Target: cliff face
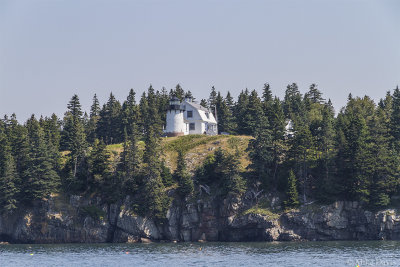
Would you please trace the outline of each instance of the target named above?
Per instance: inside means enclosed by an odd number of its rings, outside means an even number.
[[[167,215],[167,220],[160,222],[135,215],[130,208],[130,201],[128,197],[123,203],[109,205],[101,203],[101,199],[87,199],[77,196],[71,196],[68,201],[53,197],[46,201],[34,203],[33,208],[26,210],[20,210],[11,215],[3,215],[0,219],[0,241],[19,243],[66,243],[70,242],[91,243],[114,242],[134,242],[147,240],[206,241],[280,241],[303,240],[347,240],[400,239],[400,216],[393,210],[385,210],[374,213],[363,209],[355,202],[337,202],[331,205],[323,206],[310,205],[295,211],[284,213],[278,216],[266,216],[251,213],[243,215],[240,211],[244,204],[241,199],[233,198],[222,200],[215,198],[210,198],[206,200],[199,200],[195,203],[185,203],[178,200],[174,201]]]

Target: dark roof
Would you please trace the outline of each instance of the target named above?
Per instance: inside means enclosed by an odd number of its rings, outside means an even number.
[[[174,96],[169,100],[172,101],[181,101],[175,96]]]

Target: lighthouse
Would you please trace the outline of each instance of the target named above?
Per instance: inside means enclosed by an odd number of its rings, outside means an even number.
[[[187,134],[187,124],[185,123],[184,116],[185,107],[181,105],[181,104],[180,100],[176,97],[172,97],[170,100],[169,105],[166,116],[166,125],[165,132],[167,136],[181,136]]]

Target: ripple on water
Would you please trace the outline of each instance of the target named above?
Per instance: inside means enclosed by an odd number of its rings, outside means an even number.
[[[135,244],[67,244],[45,245],[0,245],[0,266],[111,266],[217,266],[283,266],[287,267],[296,266],[355,266],[359,264],[363,266],[400,266],[400,242],[387,241],[354,242],[343,241],[339,242],[309,242],[287,243],[276,242],[270,243],[182,243],[175,244],[169,243]]]

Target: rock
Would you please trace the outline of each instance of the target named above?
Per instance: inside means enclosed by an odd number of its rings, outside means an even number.
[[[144,237],[140,238],[140,242],[143,243],[148,244],[153,242],[149,239],[147,238],[142,238]]]
[[[0,242],[7,243],[67,243],[78,242],[82,243],[123,242],[129,243],[168,240],[175,242],[182,241],[192,242],[221,241],[282,241],[317,240],[400,240],[400,216],[395,210],[390,209],[374,212],[366,210],[357,202],[338,201],[330,205],[318,206],[314,204],[305,206],[293,211],[282,213],[279,218],[250,213],[246,214],[241,213],[252,206],[251,194],[247,193],[241,198],[229,196],[225,200],[211,195],[189,202],[179,199],[175,199],[167,212],[166,220],[161,223],[156,223],[153,219],[140,216],[134,213],[130,208],[132,204],[128,196],[123,203],[107,205],[99,197],[89,198],[73,195],[66,200],[55,195],[46,200],[34,202],[30,208],[20,209],[9,215],[5,214],[0,216]],[[276,206],[279,201],[272,194],[263,196]]]

